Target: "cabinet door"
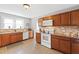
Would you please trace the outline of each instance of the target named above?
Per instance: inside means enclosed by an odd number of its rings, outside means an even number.
[[[52,37],[51,44],[51,48],[53,48],[59,50],[59,39],[54,37]]]
[[[18,33],[16,33],[16,41],[17,43],[20,39],[20,34]]]
[[[13,43],[17,42],[17,38],[16,33],[12,33],[14,34],[11,34],[11,41],[10,39],[11,43]]]
[[[69,26],[70,24],[70,13],[65,13],[61,14],[61,26]]]
[[[23,40],[22,36],[23,38],[22,33],[16,33],[16,41],[19,42],[17,41],[22,41]]]
[[[22,41],[23,39],[23,33],[20,33],[19,36],[19,41]]]
[[[79,38],[78,40],[76,39],[72,39],[72,53],[75,54],[79,54]]]
[[[53,17],[52,15],[53,25],[54,26],[60,26],[61,25],[60,22],[60,15],[54,15]]]
[[[60,49],[59,47],[60,51],[61,51],[65,53],[70,53],[70,41],[69,40],[61,39],[60,40]]]
[[[0,34],[0,47],[1,45],[2,36]]]
[[[36,39],[37,43],[41,43],[41,34],[40,33],[36,33]]]
[[[79,26],[79,10],[71,12],[71,25]]]
[[[29,38],[33,38],[33,31],[29,31]]]
[[[4,46],[10,44],[10,35],[8,34],[3,34],[2,37],[2,46]]]
[[[42,18],[38,20],[38,25],[41,26],[42,26],[43,22],[43,19]]]

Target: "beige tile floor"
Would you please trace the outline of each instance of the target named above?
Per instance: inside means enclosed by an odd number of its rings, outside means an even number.
[[[51,49],[48,48],[40,45],[41,44],[36,44],[36,47],[34,46],[33,39],[28,39],[30,40],[27,40],[20,42],[9,45],[4,47],[0,48],[0,54],[63,54],[61,52]]]

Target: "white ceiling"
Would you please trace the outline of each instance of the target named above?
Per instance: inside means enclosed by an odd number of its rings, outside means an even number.
[[[38,17],[41,16],[51,13],[61,10],[72,7],[77,6],[77,4],[31,4],[31,8],[27,9],[23,8],[23,5],[21,4],[0,4],[0,12],[3,12],[16,15],[21,16],[28,18]]]

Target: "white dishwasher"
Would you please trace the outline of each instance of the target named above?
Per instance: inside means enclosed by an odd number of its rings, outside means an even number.
[[[29,39],[29,32],[23,32],[23,40]]]

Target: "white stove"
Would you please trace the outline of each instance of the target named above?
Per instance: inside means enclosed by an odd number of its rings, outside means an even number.
[[[49,48],[51,48],[51,34],[43,33],[42,31],[41,36],[41,45],[45,46]]]

